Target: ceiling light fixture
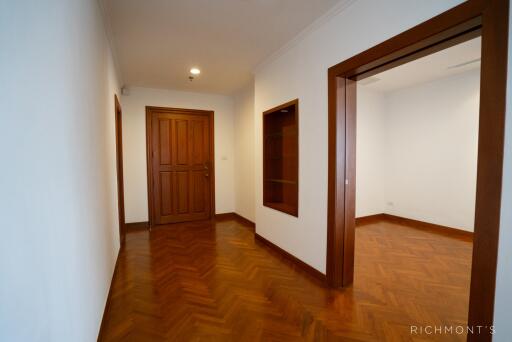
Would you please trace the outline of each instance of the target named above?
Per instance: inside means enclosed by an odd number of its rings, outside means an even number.
[[[191,68],[190,71],[191,74],[195,75],[199,75],[201,73],[200,69],[196,68]]]

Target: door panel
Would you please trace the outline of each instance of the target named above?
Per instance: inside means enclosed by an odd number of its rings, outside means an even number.
[[[173,213],[172,206],[172,200],[171,196],[172,192],[172,172],[161,172],[160,175],[161,202],[161,211],[162,215],[169,215]]]
[[[159,128],[159,132],[160,162],[161,165],[166,165],[171,164],[171,151],[169,142],[170,142],[170,120],[158,120]]]
[[[171,113],[165,110],[151,112],[151,133],[152,179],[150,183],[153,187],[152,196],[154,224],[161,224],[206,219],[210,218],[212,205],[211,200],[211,172],[210,168],[212,159],[210,141],[210,119],[208,115],[203,113],[193,114],[178,111]]]
[[[192,211],[195,213],[203,212],[205,209],[205,199],[206,195],[204,191],[206,181],[204,175],[204,171],[192,171],[191,183],[192,191],[193,195],[191,199],[192,199]]]
[[[189,172],[185,171],[176,172],[176,192],[177,214],[185,214],[189,213]]]
[[[207,135],[206,128],[203,121],[193,120],[191,126],[191,132],[192,136],[191,143],[191,150],[192,154],[191,157],[193,165],[198,165],[203,163],[205,159],[205,155],[204,146],[205,148],[204,139],[205,135]]]
[[[175,120],[175,130],[176,144],[175,146],[177,158],[176,163],[178,165],[188,165],[188,151],[190,142],[188,132],[188,120]]]

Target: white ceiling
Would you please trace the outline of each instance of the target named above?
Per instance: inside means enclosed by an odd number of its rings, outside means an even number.
[[[387,92],[426,82],[476,69],[480,67],[481,46],[481,38],[479,37],[463,43],[424,57],[411,62],[375,75],[369,78],[359,81],[359,84],[376,91]]]
[[[145,0],[102,0],[118,66],[125,85],[229,94],[249,82],[253,68],[294,37],[314,21],[339,3],[347,0]],[[188,81],[189,69],[194,66],[201,68],[201,75],[192,82]]]

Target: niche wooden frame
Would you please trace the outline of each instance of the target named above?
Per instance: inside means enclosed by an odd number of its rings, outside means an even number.
[[[329,152],[328,173],[327,280],[331,287],[349,286],[353,281],[354,263],[355,196],[356,86],[357,81],[419,58],[480,35],[482,42],[477,185],[475,213],[475,224],[468,325],[472,327],[482,326],[480,333],[468,333],[468,341],[490,341],[493,321],[501,199],[505,118],[509,0],[469,0],[435,17],[328,69]]]
[[[270,208],[274,209],[293,216],[298,217],[299,211],[299,172],[298,174],[299,165],[299,100],[295,99],[281,105],[268,110],[264,112],[262,117],[263,121],[262,125],[263,127],[263,191],[263,205]],[[287,173],[291,173],[294,179],[290,180],[279,179],[274,181],[287,183],[287,185],[294,186],[293,202],[292,204],[288,203],[279,204],[269,200],[270,185],[267,182],[271,181],[269,175],[268,176],[270,166],[268,161],[270,152],[268,149],[267,141],[269,132],[268,133],[269,128],[265,122],[268,117],[290,107],[294,108],[292,115],[294,120],[295,132],[294,131],[295,138],[294,140],[295,144],[294,148],[295,152],[295,167],[287,171]]]

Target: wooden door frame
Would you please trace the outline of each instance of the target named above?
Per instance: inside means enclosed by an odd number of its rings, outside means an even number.
[[[153,180],[152,182],[153,168],[151,159],[152,151],[152,115],[155,113],[182,114],[207,116],[209,121],[209,137],[211,165],[210,176],[210,202],[210,219],[215,218],[215,165],[214,142],[214,111],[164,107],[150,106],[146,106],[146,152],[147,174],[148,213],[149,228],[153,226],[155,221],[154,213],[153,194]]]
[[[333,287],[347,286],[352,282],[354,269],[355,185],[356,81],[416,59],[468,39],[472,35],[482,35],[482,44],[477,184],[475,213],[475,226],[468,323],[471,327],[482,326],[483,334],[468,334],[468,340],[491,340],[490,327],[493,323],[497,258],[501,203],[506,93],[509,0],[469,0],[437,16],[328,69],[328,92],[329,132],[327,258],[327,277],[329,285]]]
[[[116,148],[116,162],[117,184],[118,206],[119,230],[121,247],[123,247],[125,242],[126,229],[125,228],[125,217],[124,194],[124,184],[123,161],[122,134],[122,109],[119,101],[117,95],[114,95],[115,113],[115,126]]]

